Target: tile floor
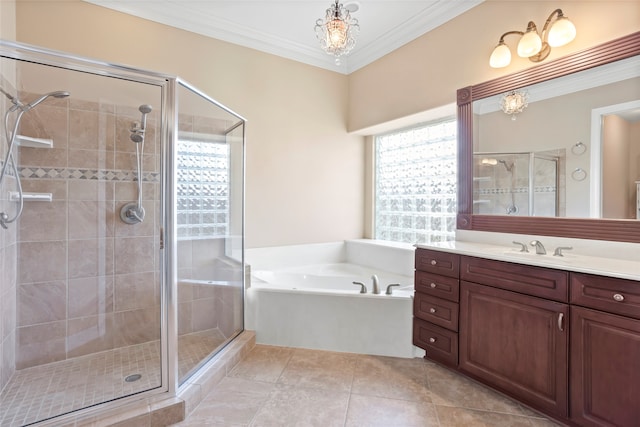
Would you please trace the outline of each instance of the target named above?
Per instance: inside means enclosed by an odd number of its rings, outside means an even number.
[[[158,340],[146,343],[92,354],[67,360],[29,368],[16,372],[0,395],[0,427],[13,427],[22,426],[93,405],[160,386],[160,345]],[[217,328],[205,331],[179,337],[179,373],[181,377],[189,372],[221,344],[226,340]],[[135,373],[142,375],[139,381],[125,383],[124,378]]]
[[[462,376],[420,358],[406,359],[256,345],[250,354],[232,370],[183,422],[174,426],[182,427],[225,426],[316,426],[320,427],[341,426],[421,427],[478,426],[529,426],[537,427],[558,425],[539,414]]]

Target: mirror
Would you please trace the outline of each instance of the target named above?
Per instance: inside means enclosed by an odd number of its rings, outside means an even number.
[[[640,32],[523,71],[458,90],[459,149],[459,205],[457,227],[461,229],[636,242],[640,242],[640,227],[635,182],[640,176],[640,111]],[[507,116],[500,106],[501,98],[513,91],[526,94],[528,105],[522,112]],[[619,145],[609,151],[608,146],[621,143],[611,135],[625,134],[623,150]]]

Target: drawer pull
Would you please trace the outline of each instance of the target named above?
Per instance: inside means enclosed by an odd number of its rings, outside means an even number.
[[[620,302],[624,301],[624,296],[621,294],[617,294],[617,293],[613,295],[613,299],[616,301]]]
[[[436,288],[437,287],[436,283],[432,283],[434,282],[430,283],[430,287],[432,288]]]
[[[438,340],[434,337],[430,337],[429,340],[430,343],[434,343]]]
[[[432,308],[429,309],[429,312],[433,314],[434,313],[436,313],[436,309],[432,307]]]
[[[558,318],[558,322],[557,320],[559,330],[562,331],[564,331],[564,326],[563,321],[564,315],[563,313],[559,313]]]
[[[434,266],[438,263],[437,262],[436,260],[431,260],[430,264]]]

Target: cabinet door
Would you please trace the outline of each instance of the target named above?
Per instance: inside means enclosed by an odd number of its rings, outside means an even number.
[[[568,305],[499,289],[462,281],[461,285],[459,363],[460,369],[532,406],[544,411],[566,417],[568,413],[568,333],[565,326],[568,313]]]
[[[593,310],[577,307],[571,307],[571,419],[580,425],[589,426],[638,426],[640,422],[640,321]]]

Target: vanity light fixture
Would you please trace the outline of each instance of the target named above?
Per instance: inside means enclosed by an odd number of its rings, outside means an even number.
[[[340,57],[349,53],[355,45],[357,36],[359,32],[359,27],[358,20],[352,17],[351,14],[359,9],[358,3],[352,3],[344,6],[337,0],[334,3],[328,8],[324,19],[317,19],[315,26],[316,36],[320,42],[321,48],[327,53],[335,56],[336,65],[340,65]]]
[[[500,102],[500,106],[502,110],[505,114],[511,115],[511,120],[516,120],[516,115],[522,112],[528,105],[528,100],[529,96],[527,91],[512,90],[506,93],[501,97]]]
[[[525,32],[519,31],[509,31],[505,33],[500,37],[498,45],[494,48],[489,61],[492,68],[500,68],[508,66],[511,61],[511,52],[508,46],[505,44],[504,39],[507,35],[516,34],[521,36],[517,46],[517,52],[519,56],[527,58],[533,62],[540,62],[549,56],[552,47],[557,47],[565,45],[571,42],[576,37],[576,29],[574,25],[563,13],[561,9],[556,9],[550,14],[545,23],[540,36],[534,22],[530,21]]]

